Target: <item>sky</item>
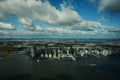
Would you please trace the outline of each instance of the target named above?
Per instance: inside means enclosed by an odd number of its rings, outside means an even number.
[[[108,39],[120,38],[120,0],[0,0],[0,38],[82,38],[96,38],[101,39],[103,38]]]

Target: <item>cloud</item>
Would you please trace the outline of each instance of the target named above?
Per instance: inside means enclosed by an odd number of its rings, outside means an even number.
[[[112,30],[107,30],[112,33],[117,33],[115,34],[120,35],[120,29],[110,29]]]
[[[35,30],[38,31],[42,31],[44,29],[40,26],[36,26]]]
[[[8,23],[6,23],[0,22],[0,30],[14,30],[15,29],[14,26]]]
[[[71,28],[57,27],[54,28],[50,27],[42,28],[41,26],[37,26],[33,29],[35,30],[31,30],[25,29],[20,31],[18,30],[12,31],[10,30],[6,32],[3,33],[6,34],[2,36],[9,38],[7,37],[13,37],[11,38],[16,37],[20,38],[26,37],[35,38],[39,37],[37,38],[51,38],[49,37],[54,38],[119,38],[119,37],[118,33],[114,31],[115,32],[111,31],[113,32],[109,31],[113,29],[108,28],[110,29],[106,30],[108,29],[102,29],[90,31],[91,30],[86,31],[88,30],[85,31],[77,29],[75,30],[69,29]],[[116,28],[115,30],[117,30]]]
[[[89,21],[83,20],[79,23],[75,23],[77,24],[72,25],[71,29],[76,30],[90,31],[94,31],[96,29],[103,29],[104,27],[104,26],[100,24],[102,23],[95,21]]]
[[[94,28],[99,28],[104,27],[101,24],[101,23],[94,21],[89,21],[82,19],[80,15],[74,10],[73,10],[71,6],[66,6],[66,5],[65,1],[64,3],[59,6],[61,6],[60,9],[57,9],[53,6],[47,1],[37,0],[39,1],[33,0],[11,0],[13,1],[7,0],[3,0],[5,1],[1,1],[0,6],[0,17],[2,18],[6,18],[7,16],[14,15],[18,16],[20,18],[19,22],[23,25],[22,27],[26,29],[33,30],[34,30],[33,28],[34,26],[32,25],[32,21],[36,20],[37,21],[40,23],[43,23],[51,25],[64,26],[64,27],[66,26],[70,26],[74,31],[74,29],[87,30],[94,30]]]
[[[97,0],[89,0],[91,3],[96,4]]]
[[[54,36],[60,37],[60,36],[65,34],[61,33],[55,33],[58,31],[54,32],[52,29],[51,31],[49,30],[35,31],[23,30],[21,31],[8,32],[4,33],[6,34],[5,37],[33,37],[31,38],[38,37],[40,38],[45,37],[56,37]],[[10,33],[11,33],[11,34],[10,35]]]
[[[102,21],[111,21],[109,20],[113,21],[114,20],[113,17],[109,17],[101,16],[100,19],[97,20]]]
[[[22,25],[26,25],[27,26],[32,27],[32,20],[29,18],[20,18],[19,21]]]
[[[58,27],[54,28],[49,27],[43,28],[40,26],[36,26],[35,28],[34,26],[34,30],[25,29],[21,31],[18,30],[5,32],[6,35],[4,35],[8,37],[12,36],[21,37],[26,37],[24,36],[29,37],[29,36],[32,37],[37,37],[35,36],[40,37],[44,37],[42,36],[47,37],[47,36],[52,37],[56,36],[59,37],[65,35],[71,35],[69,34],[73,32],[70,30]]]
[[[48,33],[52,33],[54,35],[63,35],[72,33],[73,32],[69,29],[60,27],[53,28],[47,27],[49,28],[44,28],[44,32],[50,34]]]
[[[32,19],[31,19],[27,17],[25,18],[21,18],[18,20],[21,24],[20,27],[24,29],[32,31],[36,30],[34,25],[32,23]]]
[[[106,12],[114,14],[115,13],[120,13],[120,0],[100,0],[98,11],[101,12]]]
[[[18,29],[14,31],[9,31],[15,28],[14,27],[14,26],[10,24],[6,23],[4,23],[0,22],[0,29],[7,29],[8,31],[9,32],[4,32],[6,37],[59,37],[74,37],[78,38],[78,37],[82,38],[89,37],[105,37],[113,35],[113,37],[116,36],[115,34],[108,31],[107,30],[106,26],[103,26],[100,22],[94,21],[90,21],[82,19],[80,15],[70,6],[69,6],[64,3],[60,5],[60,9],[58,9],[50,4],[48,1],[36,0],[2,0],[0,3],[0,19],[7,19],[9,16],[14,15],[18,17],[18,22],[20,23],[20,27],[15,27],[18,28]],[[37,25],[33,23],[35,21],[39,23]],[[44,25],[44,23],[46,25],[46,24],[49,25],[44,27]],[[97,0],[92,0],[93,2]],[[43,25],[39,25],[39,24],[43,24]],[[99,10],[102,11],[102,10],[103,9]],[[102,2],[102,0],[100,1]],[[100,4],[102,5],[102,3]],[[100,5],[99,7],[101,7]],[[23,29],[20,29],[21,28]]]
[[[18,21],[21,23],[20,27],[26,30],[33,31],[42,31],[43,29],[40,25],[36,25],[36,26],[32,23],[32,19],[31,19],[27,17],[28,18],[20,18]]]
[[[0,37],[6,35],[2,32],[0,32]]]
[[[81,19],[81,18],[78,13],[71,8],[72,7],[66,6],[63,4],[61,5],[61,9],[59,10],[57,9],[53,6],[47,1],[43,2],[40,0],[18,0],[20,1],[16,0],[11,0],[13,1],[7,0],[3,0],[5,1],[1,1],[0,4],[0,18],[4,18],[2,19],[6,18],[11,15],[15,15],[19,17],[26,17],[26,16],[31,18],[32,20],[36,20],[40,22],[41,23],[45,23],[55,25],[71,25],[80,21]]]

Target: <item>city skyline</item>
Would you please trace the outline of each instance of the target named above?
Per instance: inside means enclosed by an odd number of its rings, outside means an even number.
[[[98,39],[105,38],[109,38],[113,39],[116,38],[120,38],[120,1],[118,0],[18,0],[11,0],[13,1],[7,0],[0,0],[0,38],[97,38],[95,39],[100,38]]]

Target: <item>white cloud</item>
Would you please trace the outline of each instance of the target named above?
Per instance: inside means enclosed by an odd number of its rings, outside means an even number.
[[[8,23],[6,23],[0,22],[0,30],[14,30],[15,29],[14,26]]]
[[[40,26],[36,26],[35,30],[36,28],[36,31],[42,31],[44,29]]]
[[[72,27],[72,29],[90,30],[93,30],[95,28],[103,27],[99,22],[91,21],[89,21],[83,20],[79,14],[69,6],[66,7],[66,4],[64,3],[60,5],[61,7],[60,11],[53,6],[47,1],[45,2],[40,1],[42,0],[35,1],[37,0],[11,0],[13,1],[7,0],[3,0],[5,1],[1,1],[0,6],[0,16],[1,18],[6,17],[13,14],[19,16],[17,17],[21,17],[20,18],[19,22],[23,24],[23,27],[27,29],[27,28],[31,30],[30,26],[31,28],[32,26],[32,30],[33,28],[32,21],[36,20],[40,23],[44,23],[52,25],[63,26],[68,26]],[[26,18],[27,17],[29,18]]]
[[[58,27],[54,28],[47,27],[49,28],[44,28],[44,32],[49,34],[52,33],[54,35],[63,35],[72,33],[72,31],[66,28],[62,28]]]
[[[119,37],[118,33],[117,35],[115,31],[113,32],[108,31],[104,29],[91,31],[85,31],[77,30],[73,30],[65,28],[59,27],[55,28],[51,28],[49,27],[43,28],[39,26],[38,27],[39,29],[37,30],[37,27],[35,28],[36,30],[33,31],[32,29],[31,31],[26,29],[21,31],[18,30],[5,32],[3,33],[5,34],[4,37],[30,37],[34,38],[38,37],[39,38],[44,38],[42,37],[47,38],[47,37],[51,38],[49,37],[55,38],[53,37],[59,38],[63,37],[68,38],[119,38]]]
[[[81,30],[88,31],[92,31],[96,29],[103,29],[104,27],[104,26],[100,24],[102,23],[95,21],[89,21],[83,20],[79,23],[75,23],[77,24],[72,25],[71,29],[76,30]]]
[[[19,22],[21,23],[21,27],[18,28],[23,28],[21,31],[17,30],[16,30],[13,32],[5,32],[7,37],[12,36],[16,36],[20,37],[24,36],[36,37],[34,36],[40,37],[45,36],[43,37],[50,36],[54,36],[58,37],[62,36],[67,37],[95,37],[100,36],[102,37],[109,36],[111,33],[104,29],[107,28],[100,23],[101,22],[93,21],[89,21],[82,19],[80,15],[74,10],[70,7],[72,6],[66,6],[65,4],[61,4],[61,8],[60,10],[51,5],[48,1],[44,2],[43,2],[40,0],[36,1],[38,0],[2,0],[0,3],[0,17],[1,19],[5,19],[9,16],[14,15],[18,16]],[[0,29],[14,29],[14,26],[10,24],[6,23],[1,23],[0,21]],[[100,6],[99,7],[99,11],[101,11],[106,10],[106,6],[104,5],[108,5],[107,1],[110,1],[108,0],[101,0]],[[32,24],[32,21],[36,21],[40,23],[51,25],[47,27],[41,27],[40,25],[36,25]],[[93,2],[97,0],[92,0]],[[59,26],[64,26],[62,27],[57,27]],[[103,32],[99,30],[104,30]],[[105,1],[107,2],[104,2]]]
[[[88,0],[92,3],[96,3],[98,1],[96,0]]]
[[[18,20],[21,24],[20,27],[25,29],[29,30],[33,31],[31,30],[35,30],[35,26],[33,26],[32,21],[31,19],[27,17],[28,18],[21,18]]]
[[[120,13],[120,0],[100,0],[99,7],[98,11],[100,12],[104,12],[115,13]]]
[[[19,22],[23,25],[30,26],[28,27],[32,27],[32,20],[29,18],[20,18]]]
[[[114,21],[113,17],[108,17],[102,16],[97,20],[102,21]]]
[[[2,32],[0,32],[0,37],[6,35]]]
[[[44,2],[40,1],[42,0],[35,1],[37,0],[11,0],[13,1],[9,0],[3,0],[5,1],[1,1],[0,4],[0,18],[5,18],[10,15],[15,15],[19,17],[31,17],[32,20],[36,20],[40,22],[41,23],[45,23],[55,25],[71,25],[80,21],[81,19],[81,18],[78,13],[71,8],[69,7],[61,6],[61,10],[56,9],[55,7],[51,5],[48,1]]]

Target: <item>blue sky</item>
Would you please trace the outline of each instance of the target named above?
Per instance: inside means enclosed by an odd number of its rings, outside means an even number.
[[[0,0],[0,38],[120,38],[120,1],[118,0],[18,0]]]

